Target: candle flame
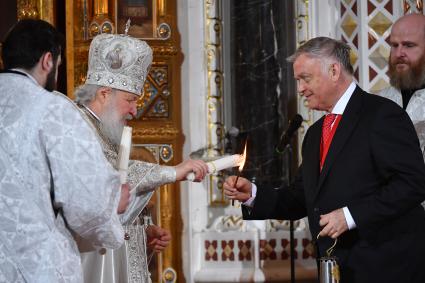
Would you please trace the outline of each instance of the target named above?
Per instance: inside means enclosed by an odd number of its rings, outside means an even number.
[[[246,141],[243,154],[241,155],[241,159],[238,170],[239,170],[240,173],[243,169],[245,164],[247,153],[247,143]]]

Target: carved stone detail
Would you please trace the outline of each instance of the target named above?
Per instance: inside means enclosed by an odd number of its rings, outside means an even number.
[[[208,145],[208,157],[220,156],[224,151],[224,138],[223,129],[224,119],[222,111],[224,107],[222,98],[223,94],[223,68],[221,63],[222,55],[220,51],[223,44],[222,29],[222,21],[219,8],[220,6],[220,1],[204,0],[205,7],[204,14],[205,48],[204,52],[207,60],[207,82],[206,97],[208,109],[208,131],[207,135]],[[221,184],[223,183],[223,175],[210,175],[209,182],[209,200],[211,205],[227,205],[228,201],[224,196]]]

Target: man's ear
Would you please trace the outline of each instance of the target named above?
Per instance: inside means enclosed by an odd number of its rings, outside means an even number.
[[[329,70],[329,74],[332,81],[338,81],[339,77],[340,78],[342,70],[341,67],[341,65],[337,63],[332,63],[330,66]]]
[[[48,73],[54,68],[53,57],[53,56],[51,52],[47,52],[43,54],[40,60],[41,60],[41,66],[42,70]]]
[[[96,99],[102,104],[106,103],[106,102],[108,98],[111,94],[112,93],[112,89],[108,87],[101,87],[97,90],[96,95]]]

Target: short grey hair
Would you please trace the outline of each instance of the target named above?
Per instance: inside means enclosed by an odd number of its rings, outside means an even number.
[[[334,59],[338,61],[343,67],[346,72],[352,75],[354,73],[353,68],[350,62],[350,52],[351,48],[345,43],[331,38],[325,37],[317,37],[308,41],[297,49],[295,53],[287,58],[287,61],[293,63],[300,55],[305,54],[310,57],[313,57],[323,61],[327,59]]]
[[[92,84],[85,84],[80,86],[76,89],[74,93],[75,97],[74,101],[78,104],[83,105],[87,105],[93,101],[95,100],[96,94],[99,89],[103,87],[104,86],[100,86]]]

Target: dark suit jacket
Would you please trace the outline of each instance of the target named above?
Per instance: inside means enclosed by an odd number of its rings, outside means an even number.
[[[319,171],[320,140],[323,118],[311,126],[305,135],[302,151],[303,161],[293,185],[288,189],[258,188],[253,209],[243,208],[244,219],[297,219],[308,216],[310,228],[314,240],[322,228],[319,225],[320,215],[347,206],[358,228],[346,232],[338,238],[338,243],[333,255],[338,256],[341,269],[342,282],[425,282],[425,212],[420,204],[425,198],[425,167],[417,136],[412,123],[405,111],[394,103],[384,98],[366,93],[357,87],[347,105],[332,141],[322,172]],[[324,256],[326,249],[332,245],[333,240],[329,238],[320,238],[317,242],[319,256]]]

